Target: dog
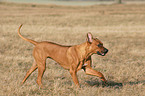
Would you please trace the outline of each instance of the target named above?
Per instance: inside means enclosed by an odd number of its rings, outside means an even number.
[[[91,64],[92,60],[91,57],[93,54],[97,54],[103,56],[108,52],[108,49],[104,47],[102,42],[98,39],[93,37],[91,33],[87,33],[87,41],[79,45],[69,46],[65,46],[61,45],[51,42],[44,41],[40,42],[37,42],[33,40],[26,38],[21,35],[20,30],[22,26],[22,23],[19,27],[18,32],[18,34],[22,39],[31,43],[35,46],[33,51],[34,61],[31,68],[29,70],[23,80],[21,84],[23,84],[29,76],[33,71],[38,68],[38,72],[37,83],[41,89],[42,87],[43,89],[42,81],[42,77],[46,67],[46,59],[49,58],[53,59],[54,60],[58,63],[65,69],[69,70],[71,76],[73,81],[76,86],[80,87],[79,82],[77,76],[77,71],[83,69],[86,74],[96,76],[100,78],[104,83],[107,83],[107,81],[102,73],[92,69]]]

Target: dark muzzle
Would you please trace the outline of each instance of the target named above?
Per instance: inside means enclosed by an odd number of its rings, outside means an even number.
[[[104,51],[100,51],[102,52],[97,51],[97,54],[102,56],[106,56],[105,55],[108,51],[108,49],[104,48]]]

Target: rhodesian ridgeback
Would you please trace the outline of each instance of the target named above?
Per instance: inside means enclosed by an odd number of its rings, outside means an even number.
[[[103,45],[103,43],[98,39],[93,37],[91,33],[87,33],[87,40],[86,42],[79,45],[71,46],[63,46],[55,43],[43,41],[41,42],[37,42],[33,40],[24,37],[20,34],[20,30],[22,26],[21,24],[18,30],[18,35],[23,39],[31,43],[35,46],[33,51],[34,61],[31,68],[29,70],[26,74],[25,78],[23,79],[22,84],[23,84],[32,72],[37,68],[38,68],[38,72],[37,83],[41,89],[42,87],[42,77],[45,70],[46,65],[45,67],[46,59],[49,58],[50,58],[54,60],[58,63],[65,69],[69,70],[70,73],[72,78],[75,85],[79,87],[80,86],[79,83],[77,76],[77,71],[81,70],[82,69],[84,70],[86,74],[95,76],[100,77],[100,78],[105,84],[107,81],[101,72],[95,71],[97,70],[92,69],[91,64],[91,57],[93,54],[97,54],[102,56],[106,56],[104,55],[109,51]]]

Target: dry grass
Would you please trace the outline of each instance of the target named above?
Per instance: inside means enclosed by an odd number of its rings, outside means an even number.
[[[113,96],[145,96],[144,88],[145,90],[145,59],[144,61],[145,53],[145,26],[145,5],[102,5],[83,7],[56,6],[54,5],[32,5],[5,3],[0,3],[0,95],[3,96],[48,96]],[[109,81],[109,86],[105,87],[101,86],[101,81],[96,77],[92,76],[88,76],[82,71],[78,72],[78,77],[82,88],[76,89],[68,72],[62,68],[52,60],[47,59],[46,69],[45,73],[43,77],[43,83],[46,88],[40,90],[36,84],[37,70],[30,76],[23,86],[19,85],[27,71],[31,66],[33,60],[32,53],[33,45],[29,43],[22,40],[17,34],[17,29],[21,23],[23,23],[22,34],[27,37],[35,40],[40,41],[44,40],[51,41],[61,44],[68,45],[72,45],[79,44],[86,41],[85,37],[87,32],[92,32],[92,34],[100,39],[109,50],[108,56],[103,57],[95,55],[93,57],[93,68],[97,70],[102,72]]]

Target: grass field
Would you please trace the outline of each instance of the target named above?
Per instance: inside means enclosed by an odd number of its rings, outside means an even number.
[[[98,5],[82,7],[72,7],[66,6],[46,5],[22,4],[6,3],[0,3],[0,96],[145,96],[145,32],[145,4],[136,5],[138,4],[126,5]],[[24,77],[24,76],[31,66],[33,61],[32,53],[33,45],[21,39],[17,34],[17,30],[20,24],[24,24],[21,31],[24,36],[32,39],[38,41],[50,41],[65,45],[74,45],[79,44],[85,42],[87,32],[92,32],[93,36],[99,38],[103,42],[105,47],[109,48],[109,53],[104,57],[93,55],[93,62],[92,67],[97,70],[103,73],[108,81],[109,85],[105,87],[102,86],[99,78],[92,76],[85,75],[83,71],[78,71],[78,77],[82,88],[76,88],[73,83],[71,78],[69,72],[61,67],[55,62],[49,59],[47,60],[46,69],[43,78],[43,84],[45,85],[45,89],[39,89],[36,83],[37,74],[37,70],[28,78],[24,85],[21,86],[20,84]]]

